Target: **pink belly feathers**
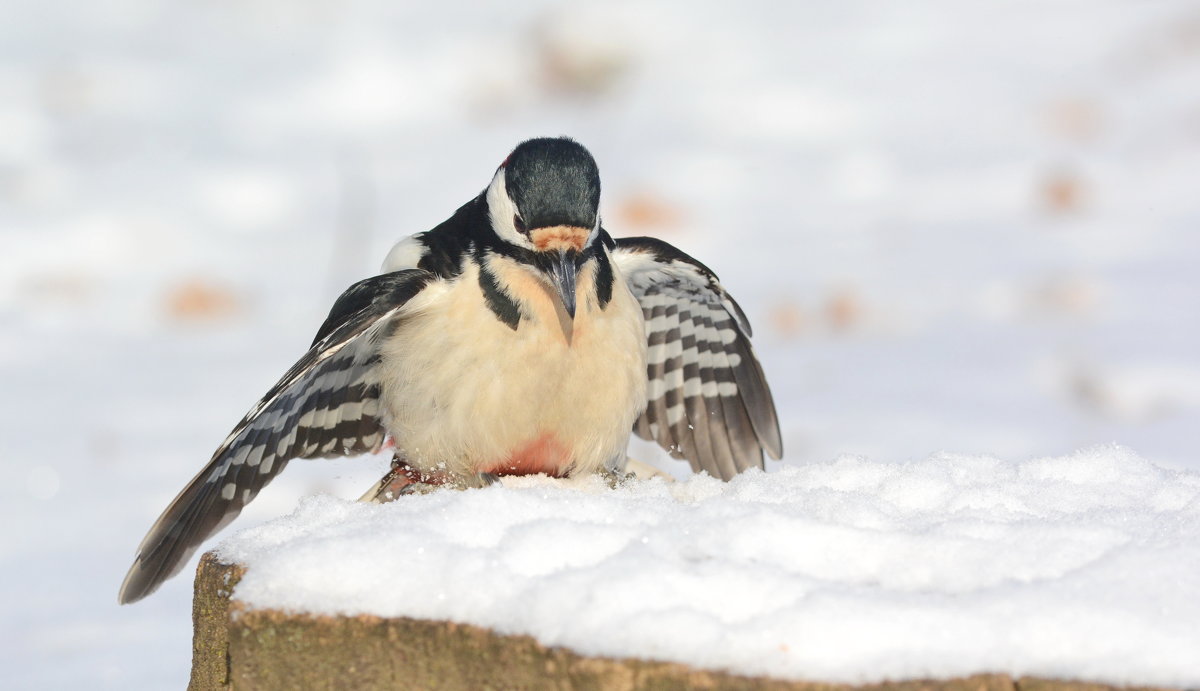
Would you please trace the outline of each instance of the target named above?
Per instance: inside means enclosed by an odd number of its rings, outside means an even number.
[[[498,475],[528,475],[542,473],[552,476],[558,477],[564,474],[571,460],[568,448],[551,433],[546,433],[516,448],[506,459],[480,468],[480,472]]]

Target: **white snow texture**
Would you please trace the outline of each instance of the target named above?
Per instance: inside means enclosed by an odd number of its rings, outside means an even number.
[[[683,482],[636,481],[613,491],[597,479],[566,482],[538,478],[512,479],[503,487],[405,497],[387,506],[365,505],[326,496],[310,497],[290,516],[241,532],[218,547],[223,557],[249,566],[233,597],[256,607],[319,613],[366,613],[471,623],[596,655],[660,659],[744,673],[817,680],[855,682],[1002,672],[1123,683],[1197,686],[1200,673],[1200,473],[1163,469],[1118,447],[1101,447],[1068,456],[1019,462],[944,454],[900,465],[849,457],[770,473],[750,472],[726,484],[702,475]]]

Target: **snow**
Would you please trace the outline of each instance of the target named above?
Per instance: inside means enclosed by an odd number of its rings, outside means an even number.
[[[0,453],[7,475],[0,494],[0,684],[6,688],[178,688],[185,684],[190,653],[190,576],[186,572],[137,606],[116,607],[115,592],[145,530],[247,409],[301,353],[340,290],[373,271],[398,237],[436,224],[485,185],[498,161],[524,136],[570,133],[594,151],[604,178],[603,215],[614,233],[659,235],[711,265],[746,311],[779,407],[787,461],[768,470],[823,468],[847,453],[882,467],[949,452],[1003,458],[1005,466],[1116,441],[1164,468],[1200,470],[1196,431],[1200,416],[1200,244],[1199,13],[1190,0],[1005,2],[952,0],[704,3],[669,0],[591,4],[517,0],[474,7],[367,0],[305,3],[12,0],[0,26]],[[320,491],[355,498],[385,471],[386,458],[292,464],[229,531],[292,512],[300,497]],[[683,477],[686,467],[637,442],[632,453]]]
[[[1167,470],[1118,447],[1098,447],[1069,456],[1010,462],[988,457],[945,454],[897,465],[851,457],[741,476],[728,484],[702,475],[683,482],[634,481],[614,491],[599,479],[565,482],[533,477],[478,491],[441,491],[380,506],[360,504],[326,495],[308,497],[293,514],[232,536],[217,548],[223,559],[249,567],[233,596],[251,607],[323,614],[368,614],[466,622],[595,655],[667,660],[749,674],[844,682],[955,676],[983,672],[1183,687],[1200,685],[1200,569],[1200,473]]]

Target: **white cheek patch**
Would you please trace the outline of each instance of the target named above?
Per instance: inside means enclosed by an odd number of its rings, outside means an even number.
[[[497,172],[488,188],[486,197],[492,228],[500,238],[511,244],[528,249],[533,249],[533,245],[530,240],[516,229],[513,220],[517,210],[507,192],[505,177],[505,170],[502,166]]]

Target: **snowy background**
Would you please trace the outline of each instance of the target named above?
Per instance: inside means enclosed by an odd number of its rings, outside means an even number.
[[[605,179],[602,213],[614,234],[656,234],[711,264],[746,309],[778,403],[788,464],[820,469],[846,453],[915,474],[938,451],[1021,462],[1115,441],[1161,467],[1200,472],[1196,427],[1200,419],[1200,7],[1188,2],[858,2],[701,4],[667,0],[591,7],[525,0],[464,9],[446,3],[114,0],[106,3],[9,1],[0,31],[0,451],[9,478],[0,488],[0,680],[6,688],[178,688],[186,679],[190,654],[190,577],[182,575],[142,604],[117,608],[116,590],[145,530],[255,399],[298,357],[340,289],[374,270],[396,237],[431,227],[482,188],[508,149],[525,136],[569,133],[593,150]],[[382,459],[293,465],[235,527],[293,511],[300,496],[323,490],[354,497],[381,473]]]

